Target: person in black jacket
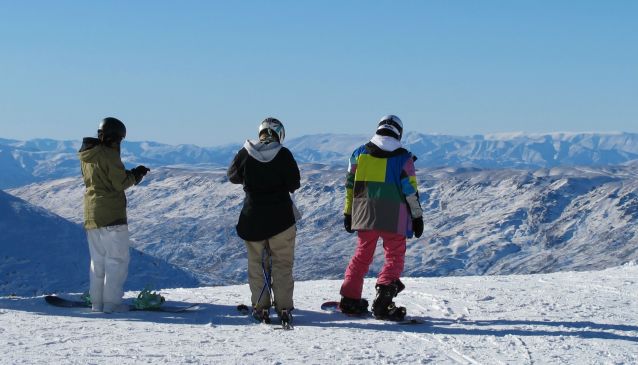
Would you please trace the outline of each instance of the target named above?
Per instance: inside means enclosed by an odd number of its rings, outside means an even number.
[[[285,130],[283,124],[275,118],[267,118],[259,126],[259,141],[247,140],[242,149],[239,150],[227,172],[230,182],[236,184],[242,184],[245,195],[244,203],[236,229],[239,237],[245,240],[248,253],[248,275],[254,318],[264,322],[270,322],[269,311],[271,306],[270,289],[272,289],[276,311],[282,321],[290,323],[291,318],[290,311],[294,308],[293,303],[294,280],[292,274],[296,233],[295,207],[290,195],[300,187],[300,173],[296,162],[291,152],[281,145],[285,136]]]

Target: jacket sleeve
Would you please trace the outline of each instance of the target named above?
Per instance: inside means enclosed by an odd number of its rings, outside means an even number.
[[[402,192],[404,195],[411,214],[412,218],[421,218],[423,213],[419,200],[418,187],[413,155],[410,155],[403,167],[401,174],[401,180]]]
[[[286,187],[290,193],[292,193],[300,188],[300,172],[298,166],[294,157],[290,151],[286,149],[290,159],[289,166],[286,170],[285,177],[285,181]]]
[[[134,176],[131,171],[125,169],[124,165],[119,157],[112,157],[106,159],[107,171],[107,175],[110,182],[113,187],[116,191],[123,191],[134,185],[136,181]]]
[[[357,168],[358,160],[358,155],[355,150],[350,158],[346,178],[346,194],[344,208],[344,214],[350,215],[352,214],[353,192],[356,172]]]
[[[243,167],[245,163],[245,149],[243,148],[239,151],[238,151],[233,160],[227,171],[227,176],[230,182],[234,184],[244,184],[244,171]]]

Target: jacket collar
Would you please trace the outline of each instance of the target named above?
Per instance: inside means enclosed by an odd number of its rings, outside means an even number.
[[[276,142],[264,143],[265,142],[246,140],[244,147],[247,151],[250,156],[261,162],[269,162],[273,160],[276,156],[279,151],[282,147],[280,143]]]
[[[369,141],[381,149],[387,152],[391,152],[403,147],[400,141],[395,138],[388,136],[384,136],[376,134]]]

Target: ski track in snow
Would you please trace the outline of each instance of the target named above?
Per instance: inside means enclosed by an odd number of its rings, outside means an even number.
[[[177,314],[134,312],[108,315],[92,313],[85,309],[65,309],[48,306],[40,297],[0,298],[0,352],[4,354],[0,363],[15,364],[47,364],[51,363],[90,364],[188,363],[197,364],[332,364],[633,364],[638,363],[638,265],[628,265],[596,272],[568,272],[538,275],[434,278],[403,278],[407,289],[396,298],[398,304],[407,306],[409,316],[426,321],[424,325],[398,325],[369,318],[359,319],[321,311],[320,303],[338,298],[340,281],[329,280],[296,282],[295,330],[289,331],[274,330],[277,326],[258,324],[236,312],[235,306],[250,299],[247,285],[163,290],[169,302],[202,303],[201,310]],[[364,296],[373,299],[374,278],[365,283]]]

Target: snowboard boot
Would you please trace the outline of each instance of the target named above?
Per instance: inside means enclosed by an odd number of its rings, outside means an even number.
[[[89,307],[91,307],[91,311],[94,312],[103,312],[103,305],[102,303],[98,301],[94,302],[92,300],[89,292],[84,292],[80,297],[81,300]]]
[[[102,304],[94,303],[91,306],[91,311],[94,312],[103,312],[103,306]]]
[[[269,309],[265,308],[261,309],[253,308],[252,317],[257,321],[261,323],[271,324],[271,320],[269,316]]]
[[[293,316],[292,315],[292,309],[282,309],[278,314],[281,324],[284,329],[292,329]]]
[[[406,307],[397,307],[392,300],[400,292],[405,288],[404,284],[399,280],[396,280],[388,285],[378,284],[376,286],[377,293],[372,306],[373,316],[378,319],[396,321],[401,321],[405,318],[406,312]]]
[[[339,307],[342,313],[350,315],[362,315],[368,312],[368,301],[365,299],[351,299],[343,296],[340,302]]]

